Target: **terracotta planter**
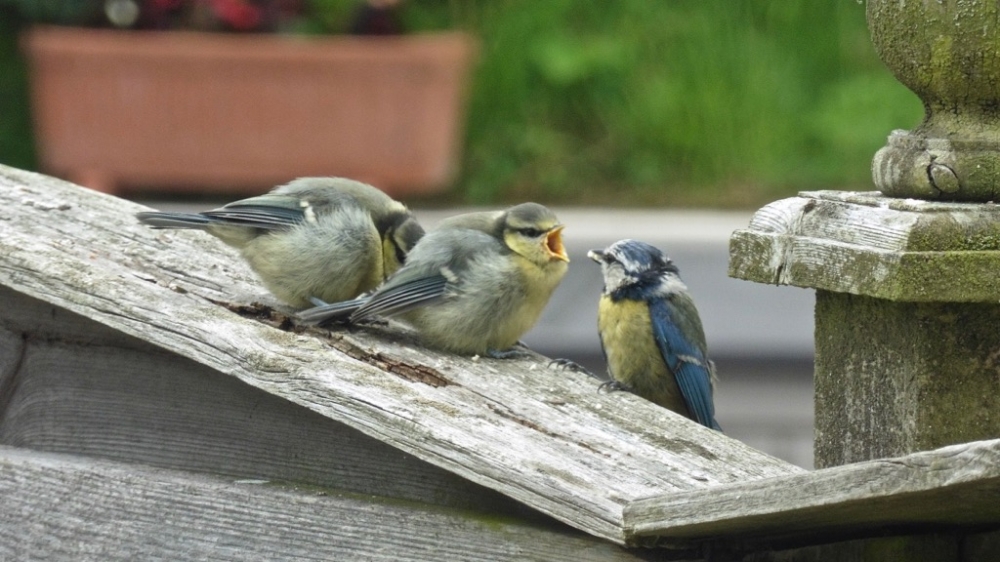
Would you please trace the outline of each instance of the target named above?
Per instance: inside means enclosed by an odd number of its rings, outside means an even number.
[[[44,170],[99,190],[141,189],[256,192],[298,176],[341,175],[367,181],[393,193],[435,191],[445,188],[452,178],[459,152],[465,83],[475,51],[475,41],[461,33],[383,38],[341,37],[306,38],[275,35],[236,35],[183,32],[133,32],[50,27],[31,29],[23,39],[29,63],[38,154]]]

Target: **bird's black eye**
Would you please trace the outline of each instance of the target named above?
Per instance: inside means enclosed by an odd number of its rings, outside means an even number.
[[[534,228],[528,227],[530,228],[524,228],[518,229],[518,232],[526,237],[531,238],[536,238],[542,236],[546,231],[540,229]]]

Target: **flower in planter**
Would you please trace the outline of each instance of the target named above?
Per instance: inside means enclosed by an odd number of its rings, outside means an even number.
[[[0,7],[11,5],[26,22],[47,23],[87,27],[110,27],[122,29],[169,30],[178,29],[238,32],[286,32],[312,34],[347,33],[362,35],[393,35],[402,33],[411,27],[402,22],[410,20],[403,13],[406,6],[420,3],[401,0],[46,0],[0,0]]]
[[[403,28],[398,15],[401,0],[367,0],[361,4],[354,17],[350,29],[351,33],[362,35],[393,35],[402,33]]]
[[[126,29],[71,29],[67,26],[110,28],[102,10],[111,0],[90,0],[102,8],[94,19],[78,22],[59,20],[64,26],[34,25],[26,29],[23,42],[32,66],[34,105],[40,168],[96,189],[255,190],[302,175],[354,175],[397,193],[435,191],[447,187],[457,166],[463,88],[476,45],[466,33],[423,34],[399,40],[289,39],[272,34],[192,33],[196,17],[231,18],[224,28],[218,19],[209,20],[216,29],[234,30],[261,25],[294,4],[287,1],[266,5],[260,0],[228,0],[251,4],[259,13],[234,9],[208,0],[131,0],[108,11],[121,16]],[[330,33],[327,19],[322,28],[279,28],[277,34]],[[168,31],[134,31],[155,29],[154,14]],[[324,0],[296,0],[309,9]],[[71,68],[50,61],[72,60]],[[54,4],[89,0],[46,0]],[[109,140],[108,145],[91,141],[95,138]],[[315,23],[317,11],[305,14]],[[423,10],[412,0],[406,6]],[[350,0],[356,9],[363,0]]]
[[[122,28],[159,29],[174,29],[181,28],[207,30],[222,30],[246,32],[261,32],[276,31],[281,24],[298,16],[301,12],[301,3],[297,0],[104,0],[104,11],[108,20],[113,26]]]

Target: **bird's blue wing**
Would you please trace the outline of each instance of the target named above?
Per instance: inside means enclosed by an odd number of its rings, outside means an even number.
[[[377,291],[364,306],[360,307],[351,317],[352,321],[365,320],[375,316],[391,316],[431,302],[443,296],[448,280],[441,273],[427,275],[419,276],[404,280],[396,279]]]
[[[197,213],[143,212],[137,213],[137,218],[145,224],[154,228],[187,228],[204,229],[211,225],[220,225],[253,228],[267,230],[283,230],[303,222],[305,218],[305,212],[296,198],[285,196],[265,195],[232,203],[217,209]]]
[[[332,322],[339,321],[346,321],[355,311],[368,302],[369,297],[365,296],[350,300],[333,303],[326,303],[314,298],[310,299],[316,306],[305,310],[299,311],[296,315],[303,323],[317,325],[321,325]]]
[[[721,429],[714,418],[714,407],[711,384],[711,374],[709,364],[703,350],[703,345],[696,342],[695,338],[702,336],[691,333],[695,326],[695,321],[699,327],[701,322],[690,316],[698,314],[693,310],[685,310],[685,304],[675,308],[665,297],[657,297],[648,301],[654,338],[669,370],[673,373],[689,411],[701,424],[714,429]]]
[[[378,316],[391,316],[430,302],[443,296],[448,280],[441,274],[412,276],[407,279],[397,279],[387,284],[370,296],[359,297],[352,300],[329,304],[313,302],[319,305],[297,313],[299,319],[308,324],[322,324],[334,321],[350,319],[351,322],[362,322]]]
[[[253,204],[237,202],[218,209],[201,213],[215,223],[271,230],[279,230],[288,228],[304,221],[305,215],[302,207],[295,205],[289,200],[287,205],[273,204]]]
[[[144,224],[156,229],[167,228],[203,229],[212,222],[210,219],[200,214],[167,212],[153,212],[140,212],[136,214],[137,219]]]

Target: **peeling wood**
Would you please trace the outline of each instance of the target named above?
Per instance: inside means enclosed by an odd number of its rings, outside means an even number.
[[[435,387],[445,386],[451,384],[441,373],[425,365],[406,363],[383,353],[366,350],[346,339],[341,335],[324,329],[297,325],[292,315],[275,309],[262,303],[240,304],[219,301],[215,303],[228,309],[246,318],[254,319],[281,330],[299,333],[310,332],[319,337],[325,338],[330,345],[355,359],[414,382],[420,382]]]

